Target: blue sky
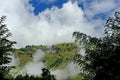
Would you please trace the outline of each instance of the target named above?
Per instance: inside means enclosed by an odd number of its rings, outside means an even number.
[[[84,11],[84,15],[86,19],[87,20],[92,23],[94,23],[92,24],[96,23],[97,20],[102,22],[99,22],[101,23],[95,26],[97,27],[94,28],[96,31],[100,29],[102,27],[104,27],[105,23],[105,21],[109,18],[107,17],[111,16],[111,15],[114,11],[115,13],[116,7],[115,8],[113,7],[108,6],[106,7],[106,11],[104,12],[99,12],[94,14],[94,6],[93,9],[93,14],[92,11],[92,9],[87,8],[92,6],[93,3],[93,5],[97,4],[99,7],[99,5],[101,6],[103,5],[100,5],[102,3],[103,4],[104,4],[104,0],[71,0],[73,3],[77,1],[79,8],[80,8]],[[63,4],[69,1],[70,0],[43,0],[45,1],[41,0],[42,1],[38,0],[30,0],[29,2],[34,8],[34,15],[36,15],[36,16],[41,12],[45,10],[47,9],[45,8],[49,8],[49,9],[53,7],[54,6],[59,7],[57,8],[62,8]],[[108,2],[113,2],[113,0],[107,1],[109,0],[106,0],[106,4]],[[115,4],[116,3],[120,1],[114,0]],[[108,11],[107,10],[108,7],[112,8]],[[93,16],[89,15],[89,12],[92,14],[94,15],[91,15]],[[90,11],[88,12],[87,13],[88,10]],[[102,7],[102,9],[103,8],[105,7]],[[109,6],[109,3],[108,4]]]
[[[37,15],[41,12],[45,10],[46,8],[50,8],[49,9],[53,7],[54,6],[58,6],[56,7],[61,8],[63,4],[69,1],[70,0],[52,0],[54,1],[49,0],[45,0],[45,2],[44,2],[41,0],[42,1],[38,0],[30,0],[29,2],[34,8],[34,14]],[[99,18],[103,20],[106,20],[108,17],[110,12],[106,13],[107,12],[103,13],[100,13],[96,14],[91,18],[94,19],[99,19]],[[84,12],[85,8],[86,10],[85,5],[89,5],[88,6],[92,3],[94,2],[94,0],[81,0],[80,4],[79,2],[78,5]],[[72,2],[75,2],[77,0],[72,0]],[[103,0],[97,0],[95,1],[100,1],[99,2]],[[110,10],[113,11],[114,11],[114,9]],[[86,15],[89,13],[84,14]],[[86,17],[87,19],[87,16]],[[89,21],[89,18],[88,19]]]
[[[99,6],[100,3],[104,3],[104,1],[102,0],[71,0],[73,3],[77,1],[78,2],[78,6],[86,13],[84,15],[87,20],[92,22],[93,21],[94,22],[96,20],[102,20],[101,24],[96,26],[99,26],[95,28],[97,31],[102,24],[104,27],[105,23],[104,25],[105,22],[111,14],[113,12],[117,9],[112,7],[111,8],[109,11],[101,12],[97,11],[99,12],[95,14],[91,17],[92,16],[88,14],[90,13],[85,12],[85,11],[90,9],[85,9],[88,7],[92,5],[92,4],[95,5],[92,3],[96,2],[97,5],[97,2]],[[63,4],[69,1],[70,0],[45,0],[45,2],[41,0],[42,1],[38,0],[30,0],[29,2],[34,8],[34,15],[36,15],[36,16],[41,12],[45,10],[47,9],[45,8],[49,8],[49,9],[53,7],[54,6],[59,7],[57,8],[62,8]],[[117,3],[117,0],[114,1]],[[93,12],[91,11],[93,10],[89,11],[89,12]],[[111,0],[110,2],[112,2]]]
[[[36,9],[34,9],[34,14],[37,15],[39,15],[37,14],[43,11],[47,8],[53,8],[51,7],[56,6],[60,8],[62,7],[63,3],[67,2],[69,0],[58,0],[51,2],[41,2],[38,0],[30,0],[29,3],[33,5],[32,6]]]
[[[43,2],[39,0],[30,0],[29,2],[34,8],[34,14],[37,15],[41,12],[45,10],[46,8],[50,8],[49,9],[53,7],[54,6],[58,6],[56,7],[61,8],[64,3],[68,2],[68,0],[56,0],[49,2],[49,0],[47,0],[44,2]],[[100,18],[104,20],[106,20],[108,16],[107,13],[99,13],[95,15],[94,14],[93,19],[97,19]],[[83,1],[79,3],[78,2],[78,6],[84,10],[84,4],[87,4],[88,5],[94,1],[92,0],[85,0],[87,1]],[[77,1],[75,0],[71,1],[73,2]],[[87,17],[86,16],[86,18],[87,18]]]
[[[75,31],[77,31],[85,33],[89,35],[99,37],[103,36],[105,22],[109,16],[113,16],[114,12],[120,10],[120,0],[8,0],[1,0],[0,3],[1,6],[0,11],[0,16],[4,15],[8,16],[7,17],[6,23],[9,29],[12,33],[13,34],[11,38],[11,39],[16,41],[17,43],[16,47],[22,47],[28,45],[37,45],[41,44],[46,45],[51,45],[59,43],[68,42],[73,42],[74,40],[72,37],[72,33]]]

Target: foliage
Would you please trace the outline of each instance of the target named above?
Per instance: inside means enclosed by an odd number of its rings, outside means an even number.
[[[45,68],[42,69],[41,80],[56,80],[54,75],[51,75],[49,70]]]
[[[17,58],[18,57],[20,60],[20,66],[23,66],[27,63],[31,61],[32,61],[32,57],[37,50],[40,49],[44,51],[48,50],[47,49],[47,46],[39,45],[41,46],[29,45],[24,48],[16,49],[13,51],[13,52]]]
[[[27,74],[23,76],[24,75],[19,75],[15,78],[12,80],[56,80],[54,75],[51,75],[49,70],[45,68],[44,69],[43,67],[41,76],[37,76],[31,75],[31,76]]]
[[[48,69],[56,70],[57,69],[61,69],[65,67],[70,61],[73,61],[74,55],[74,54],[78,49],[77,45],[74,43],[63,43],[61,44],[57,44],[52,46],[52,50],[47,52],[47,54],[43,57],[43,61],[44,61]],[[56,48],[58,50],[59,48],[59,51],[56,51]]]
[[[11,55],[10,52],[11,51],[14,49],[12,48],[13,44],[14,44],[17,42],[11,41],[8,39],[11,35],[11,34],[8,29],[6,25],[5,23],[4,25],[4,22],[6,18],[7,17],[3,16],[0,18],[0,78],[3,79],[4,79],[4,75],[8,73],[5,73],[9,71],[8,67],[4,66],[1,66],[8,63],[11,61],[11,60],[12,59],[7,56]]]
[[[40,80],[42,79],[38,76],[32,76],[34,75],[30,76],[26,74],[25,76],[19,75],[15,78],[12,80]]]
[[[7,56],[11,54],[8,52],[12,51],[12,45],[16,42],[12,41],[11,41],[7,38],[11,36],[11,34],[8,29],[8,27],[7,29],[5,23],[4,25],[4,20],[7,18],[4,16],[3,15],[0,19],[0,65],[5,64],[10,62],[10,58]]]
[[[82,79],[84,78],[79,75],[76,76],[69,80],[84,80]]]
[[[85,49],[85,54],[84,56],[80,54],[76,54],[76,61],[82,68],[83,72],[82,72],[85,77],[86,80],[120,80],[120,72],[119,68],[120,64],[120,53],[119,55],[120,49],[120,12],[115,12],[114,16],[109,18],[106,22],[105,29],[105,36],[101,38],[92,37],[87,35],[83,33],[78,32],[74,32],[73,35],[75,37],[75,41],[77,41],[79,42],[81,47]]]

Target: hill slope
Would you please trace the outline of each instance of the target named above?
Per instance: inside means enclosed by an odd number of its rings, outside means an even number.
[[[13,53],[14,53],[15,56],[19,58],[20,62],[19,66],[15,69],[18,70],[19,70],[28,63],[32,61],[33,61],[33,57],[35,53],[38,49],[42,50],[45,54],[40,61],[45,64],[45,65],[48,69],[53,71],[57,70],[61,70],[65,68],[66,68],[66,67],[69,63],[73,62],[74,57],[76,50],[77,52],[79,48],[78,48],[76,43],[61,43],[63,44],[58,44],[50,46],[51,47],[41,45],[39,46],[32,45],[30,46],[31,45],[24,47],[26,48],[15,49]],[[81,80],[81,77],[77,76],[70,79],[71,80]],[[17,74],[17,71],[16,72]]]

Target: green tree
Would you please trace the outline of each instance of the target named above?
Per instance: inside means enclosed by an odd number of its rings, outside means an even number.
[[[45,68],[42,69],[41,80],[56,80],[54,75],[51,75],[49,70]]]
[[[14,41],[10,41],[8,38],[12,35],[11,34],[6,26],[6,24],[4,24],[4,22],[6,18],[7,17],[3,16],[0,18],[0,76],[2,79],[5,71],[6,70],[8,70],[6,66],[1,66],[8,63],[11,61],[11,58],[7,57],[10,55],[10,51],[14,50],[13,49],[12,46],[14,46],[12,45],[16,43]]]
[[[104,37],[98,38],[89,36],[83,33],[78,32],[74,32],[73,35],[75,37],[75,41],[77,41],[79,42],[81,47],[85,49],[85,55],[77,54],[76,55],[76,59],[75,57],[76,62],[80,65],[83,71],[82,72],[86,80],[120,80],[120,69],[119,71],[120,63],[120,12],[115,12],[115,13],[113,17],[109,17],[107,21],[106,21],[104,33],[105,31],[105,33]]]

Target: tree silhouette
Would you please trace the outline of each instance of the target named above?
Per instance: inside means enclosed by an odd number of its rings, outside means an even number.
[[[12,45],[16,43],[14,41],[10,41],[8,38],[12,35],[11,34],[8,29],[4,23],[4,22],[6,18],[7,17],[3,16],[0,18],[0,75],[1,79],[5,78],[3,77],[6,70],[8,70],[10,70],[6,68],[8,67],[4,66],[1,65],[6,64],[10,62],[11,60],[11,58],[7,57],[10,55],[10,51],[14,50],[13,49],[12,46],[14,46]],[[7,71],[7,72],[8,72],[9,71]]]

